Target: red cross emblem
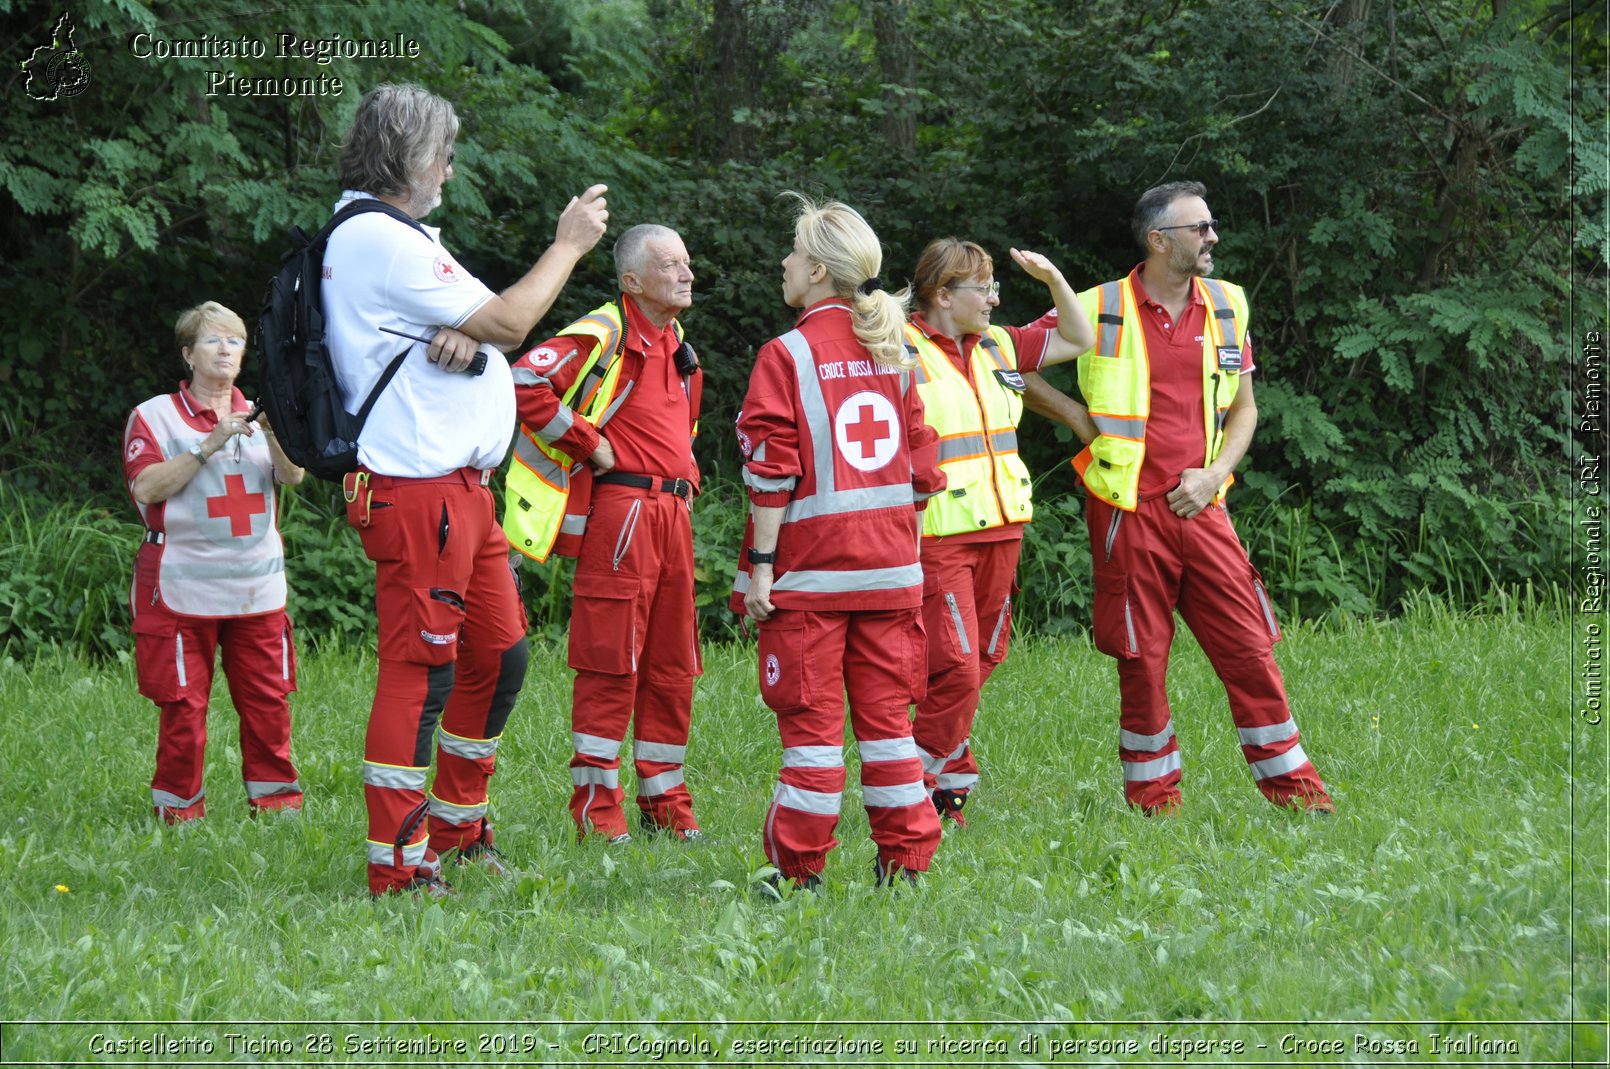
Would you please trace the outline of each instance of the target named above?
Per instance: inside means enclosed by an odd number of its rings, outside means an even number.
[[[847,398],[839,407],[834,419],[835,444],[844,460],[855,469],[865,472],[877,471],[889,463],[900,450],[899,415],[893,403],[887,396],[875,391],[860,391]]]
[[[871,404],[861,404],[858,411],[857,422],[849,425],[846,431],[846,438],[860,447],[862,460],[873,457],[877,451],[876,444],[888,437],[891,426],[890,421],[877,419],[875,411]]]
[[[232,537],[246,537],[251,534],[252,524],[251,519],[254,515],[267,512],[266,497],[265,493],[249,493],[246,489],[244,477],[239,474],[224,475],[225,495],[207,498],[207,513],[210,518],[228,518],[230,522],[230,533]]]

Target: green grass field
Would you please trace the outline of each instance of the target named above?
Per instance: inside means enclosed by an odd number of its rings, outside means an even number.
[[[98,670],[64,657],[0,666],[0,774],[8,798],[0,834],[2,1063],[643,1064],[1049,1064],[1603,1062],[1606,1055],[1606,732],[1575,719],[1570,702],[1570,624],[1560,615],[1469,617],[1424,604],[1402,620],[1291,628],[1278,650],[1305,745],[1340,805],[1328,821],[1273,809],[1251,786],[1216,678],[1183,628],[1170,681],[1186,767],[1184,815],[1151,822],[1124,809],[1116,762],[1116,681],[1110,662],[1081,639],[1022,641],[989,686],[974,739],[986,772],[966,829],[948,834],[922,888],[891,894],[871,887],[873,847],[852,785],[823,893],[769,903],[750,889],[763,864],[758,831],[780,758],[774,719],[756,697],[752,648],[710,648],[697,692],[688,774],[710,842],[694,846],[640,840],[625,849],[573,845],[568,828],[569,680],[562,650],[541,645],[504,741],[492,797],[500,841],[522,872],[504,881],[475,870],[454,875],[462,894],[443,904],[368,899],[363,878],[362,738],[374,667],[369,654],[330,651],[303,659],[293,745],[309,801],[300,817],[246,818],[233,714],[220,677],[211,720],[207,821],[179,834],[154,821],[147,806],[156,719],[125,665]]]

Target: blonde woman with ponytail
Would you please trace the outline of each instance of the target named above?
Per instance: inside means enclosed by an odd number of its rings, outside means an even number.
[[[860,761],[863,800],[876,849],[875,878],[879,885],[903,886],[928,869],[940,835],[938,816],[929,800],[909,721],[909,707],[926,682],[926,643],[921,627],[922,571],[918,562],[919,510],[945,483],[937,465],[937,436],[926,423],[903,339],[908,294],[887,292],[879,276],[883,251],[875,233],[853,208],[789,193],[798,205],[792,251],[781,261],[783,302],[801,312],[794,329],[760,347],[737,427],[751,507],[732,604],[759,624],[759,684],[762,698],[778,717],[784,756],[778,785],[763,825],[763,848],[777,871],[770,884],[776,892],[817,886],[834,839],[846,781],[842,752],[846,694]]]

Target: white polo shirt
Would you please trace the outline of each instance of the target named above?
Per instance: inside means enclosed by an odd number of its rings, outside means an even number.
[[[440,326],[458,327],[494,294],[461,266],[440,243],[437,228],[425,227],[429,237],[383,213],[367,213],[348,220],[334,231],[327,245],[321,291],[329,348],[346,408],[355,414],[389,363],[405,347],[411,351],[374,405],[359,439],[359,464],[380,474],[420,478],[440,476],[464,467],[495,468],[503,461],[512,438],[516,410],[510,365],[495,348],[481,376],[445,372],[426,358],[427,346],[380,331],[382,326],[427,339]],[[369,194],[345,190],[335,209]]]

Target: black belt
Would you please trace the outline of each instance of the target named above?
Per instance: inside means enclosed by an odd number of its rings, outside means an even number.
[[[686,500],[691,499],[692,485],[691,480],[681,479],[659,479],[644,475],[616,472],[608,472],[595,477],[595,484],[605,484],[622,485],[640,489],[669,493]]]

